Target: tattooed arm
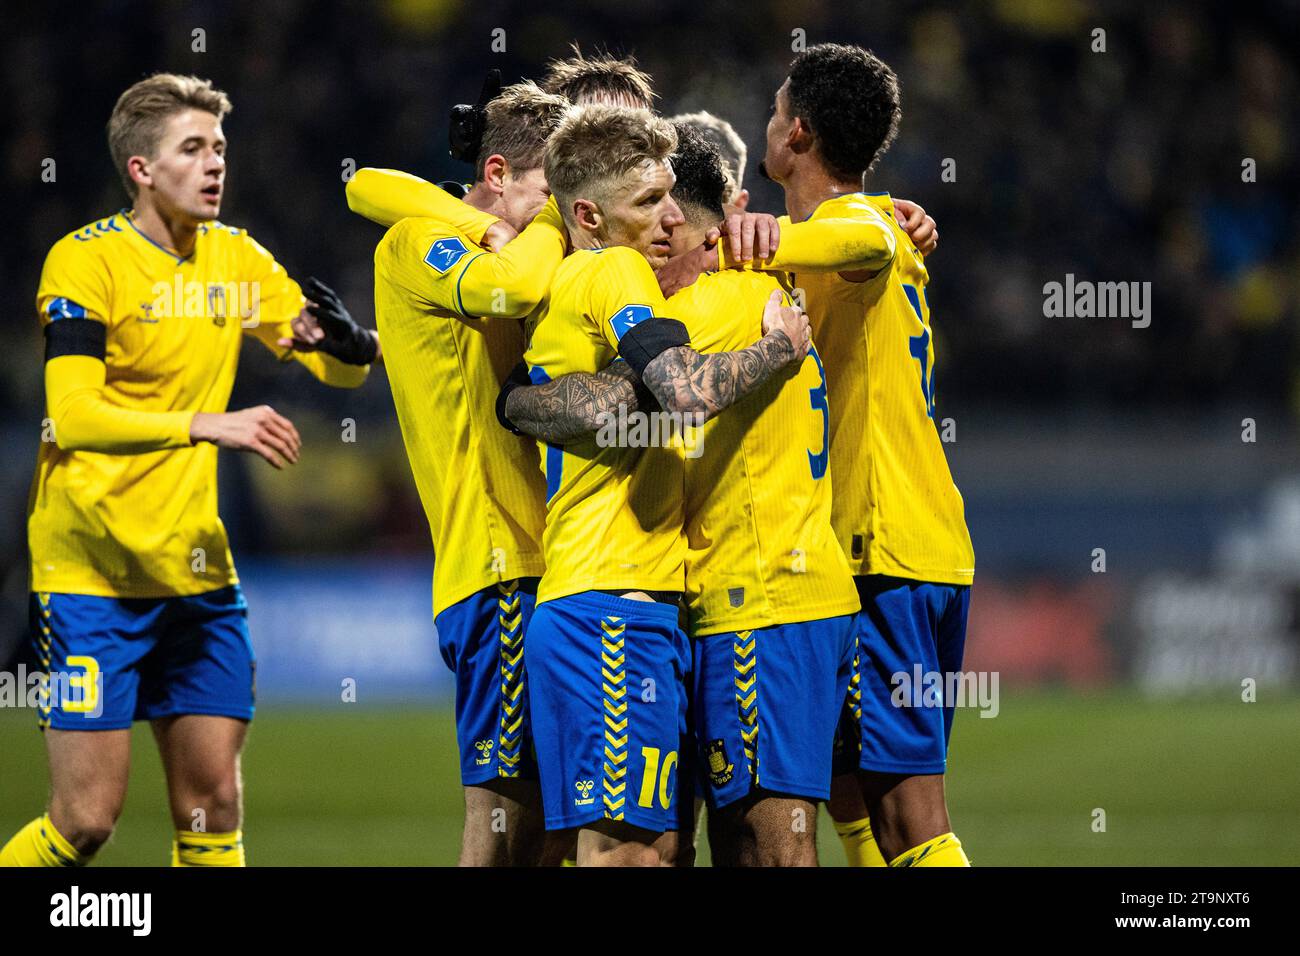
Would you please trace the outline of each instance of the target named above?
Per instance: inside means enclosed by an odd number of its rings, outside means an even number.
[[[811,343],[807,316],[795,309],[781,304],[781,292],[773,292],[765,308],[763,320],[764,336],[754,345],[742,350],[704,355],[687,346],[677,346],[664,351],[645,366],[642,381],[666,411],[695,416],[694,424],[698,426],[760,387],[776,372],[801,362],[808,354]]]
[[[562,444],[595,432],[624,405],[627,412],[660,408],[694,418],[697,427],[764,384],[775,372],[803,361],[812,345],[806,314],[781,304],[782,294],[775,290],[764,308],[763,337],[754,345],[738,351],[702,355],[687,345],[672,345],[645,362],[640,378],[630,361],[616,361],[598,373],[569,373],[543,384],[530,384],[523,362],[511,373],[497,400],[497,416],[505,427],[552,444]],[[681,331],[681,341],[685,340],[685,329],[676,323]]]
[[[569,373],[543,384],[516,387],[509,392],[504,403],[505,416],[516,430],[551,444],[562,444],[597,431],[606,420],[601,416],[617,415],[621,404],[630,413],[654,402],[648,395],[638,394],[636,375],[626,362],[616,361],[598,373]]]

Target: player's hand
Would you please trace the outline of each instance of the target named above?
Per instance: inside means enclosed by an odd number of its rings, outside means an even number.
[[[301,440],[292,422],[274,411],[270,406],[263,405],[234,412],[220,413],[195,413],[191,424],[190,435],[192,442],[209,441],[223,448],[256,453],[277,469],[283,469],[286,464],[295,464],[299,459]]]
[[[662,294],[666,300],[676,292],[693,284],[703,272],[716,270],[718,266],[718,257],[715,231],[713,244],[706,239],[705,243],[679,256],[671,258],[655,272]]]
[[[788,361],[782,364],[798,364],[807,356],[811,347],[811,333],[807,315],[797,307],[782,305],[783,294],[778,290],[774,290],[766,303],[763,318],[762,328],[765,337],[779,333],[785,336],[792,348]]]
[[[325,338],[325,332],[320,327],[316,318],[305,307],[291,321],[291,327],[292,337],[282,337],[276,340],[278,345],[298,351],[308,352],[317,350],[320,342]]]
[[[907,233],[923,257],[928,257],[936,248],[939,236],[936,222],[921,206],[908,200],[895,198],[893,202],[896,220],[901,228]]]
[[[309,278],[303,286],[307,301],[306,311],[311,318],[300,315],[290,323],[294,337],[278,339],[278,344],[301,351],[320,350],[347,364],[366,365],[375,361],[378,354],[378,337],[376,333],[357,324],[334,291],[315,278]]]
[[[493,253],[500,253],[502,248],[517,236],[518,232],[508,223],[503,220],[498,220],[484,232],[481,245]]]
[[[756,257],[761,260],[769,259],[779,246],[780,230],[776,217],[763,213],[735,213],[728,216],[724,224],[729,247],[728,252],[732,262],[746,262]]]

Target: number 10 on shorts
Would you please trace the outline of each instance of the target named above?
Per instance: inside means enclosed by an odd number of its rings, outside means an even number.
[[[657,782],[659,805],[666,810],[670,808],[672,795],[671,778],[678,762],[678,752],[670,751],[661,763],[661,755],[660,748],[642,747],[642,754],[645,764],[638,801],[639,806],[647,808],[653,807]]]

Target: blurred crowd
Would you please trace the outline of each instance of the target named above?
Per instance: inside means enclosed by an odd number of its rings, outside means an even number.
[[[336,286],[361,321],[372,324],[371,261],[380,230],[348,213],[342,188],[349,167],[395,166],[432,179],[467,178],[472,171],[446,155],[447,107],[476,97],[486,68],[499,66],[506,80],[538,75],[547,57],[564,55],[570,42],[634,54],[655,80],[664,113],[707,109],[733,122],[751,150],[746,179],[754,209],[783,212],[780,190],[757,176],[769,103],[798,44],[832,40],[867,45],[892,64],[902,80],[904,117],[898,140],[868,184],[919,201],[937,217],[942,237],[928,294],[937,334],[939,412],[980,402],[1055,415],[1086,407],[1137,413],[1156,407],[1186,411],[1241,402],[1296,414],[1300,319],[1300,252],[1296,227],[1300,170],[1296,3],[1133,3],[1122,0],[1001,0],[847,5],[820,0],[509,3],[502,0],[174,3],[122,1],[102,4],[46,3],[7,8],[0,72],[1,167],[8,210],[0,267],[0,437],[4,442],[0,536],[10,569],[21,568],[22,514],[42,409],[41,344],[33,301],[44,253],[59,236],[127,204],[105,149],[104,125],[119,91],[151,71],[169,70],[207,75],[231,95],[229,178],[223,220],[246,227],[297,277],[315,275]],[[356,394],[324,389],[249,343],[231,407],[269,401],[295,419],[309,443],[303,466],[286,478],[248,461],[222,460],[223,508],[237,550],[425,549],[427,541],[382,371]],[[1096,281],[1151,281],[1154,295],[1150,328],[1134,329],[1126,320],[1045,318],[1042,287],[1069,274]],[[356,420],[356,443],[337,438],[344,418]],[[54,182],[41,179],[45,160],[54,159]]]

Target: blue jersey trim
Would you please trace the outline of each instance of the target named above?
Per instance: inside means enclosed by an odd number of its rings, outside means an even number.
[[[124,214],[123,217],[136,233],[138,235],[152,246],[175,260],[178,265],[191,257],[193,253],[189,256],[178,256],[175,252],[156,242],[142,232],[134,222],[132,218]]]
[[[457,279],[456,288],[456,294],[458,310],[462,315],[466,315],[463,300],[461,286],[465,273],[470,265],[478,258],[488,253],[480,252],[474,256],[466,263]]]

